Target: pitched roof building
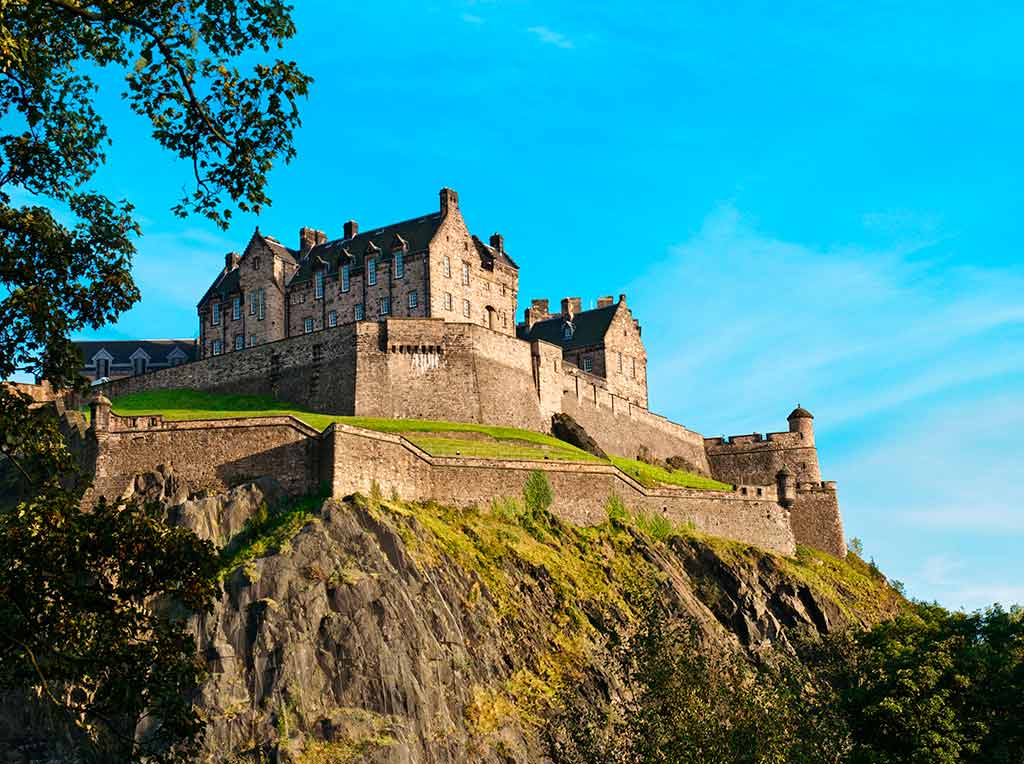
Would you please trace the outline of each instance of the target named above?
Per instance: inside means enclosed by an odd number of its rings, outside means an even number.
[[[180,365],[197,359],[197,342],[193,339],[160,339],[151,340],[82,341],[74,343],[81,355],[83,362],[80,373],[88,379],[115,378],[140,374],[150,371]]]

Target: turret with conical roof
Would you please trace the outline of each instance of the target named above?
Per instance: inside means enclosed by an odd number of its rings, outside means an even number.
[[[787,418],[789,425],[789,431],[795,433],[801,433],[807,446],[813,446],[815,443],[814,435],[813,416],[810,412],[798,404],[796,408],[791,412]]]

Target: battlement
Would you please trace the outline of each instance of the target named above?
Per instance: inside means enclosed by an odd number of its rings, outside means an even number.
[[[805,435],[799,432],[781,431],[783,432],[756,433],[718,437],[705,438],[704,443],[708,449],[717,452],[721,452],[731,448],[767,443],[771,443],[789,447],[798,447],[807,445]]]

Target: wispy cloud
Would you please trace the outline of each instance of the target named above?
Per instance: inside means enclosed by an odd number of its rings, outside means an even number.
[[[461,17],[464,22],[472,24],[479,25],[484,23],[484,19],[480,16],[468,13],[464,13]]]
[[[573,41],[563,34],[555,31],[545,26],[534,26],[527,29],[528,32],[536,36],[541,42],[565,49],[570,49],[575,47]]]

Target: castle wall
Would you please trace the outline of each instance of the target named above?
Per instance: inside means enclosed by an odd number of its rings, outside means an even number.
[[[607,453],[635,459],[642,445],[656,457],[663,460],[673,456],[683,456],[702,474],[711,474],[702,436],[609,392],[603,380],[566,365],[563,369],[561,410],[577,420]],[[760,481],[760,485],[774,484],[773,478],[767,481]],[[742,480],[725,482],[755,483],[759,481]]]
[[[102,386],[102,391],[110,397],[151,390],[183,388],[243,395],[263,395],[303,405],[317,411],[341,414],[353,414],[355,406],[355,336],[364,324],[349,324],[232,353],[206,358],[195,362],[136,376],[114,380]]]
[[[488,506],[495,497],[519,496],[531,470],[544,470],[554,491],[553,513],[566,520],[583,526],[605,521],[607,500],[612,494],[618,495],[630,509],[659,514],[679,523],[691,522],[698,531],[739,540],[791,555],[796,550],[788,512],[776,502],[772,487],[765,487],[763,498],[731,492],[700,491],[680,488],[647,489],[609,465],[543,461],[526,461],[432,457],[396,435],[372,432],[335,424],[323,434],[332,444],[324,448],[333,461],[332,493],[337,496],[369,491],[374,480],[388,496],[393,490],[406,499],[437,501],[462,506]]]
[[[840,558],[846,555],[847,550],[838,502],[835,483],[831,481],[814,483],[798,483],[795,499],[790,507],[790,520],[796,543],[822,550]]]
[[[734,436],[726,440],[719,438],[709,438],[705,440],[707,455],[713,477],[724,482],[761,484],[774,483],[778,472],[785,468],[792,474],[797,482],[821,483],[821,477],[817,450],[801,432],[781,432],[775,433]]]
[[[94,446],[90,455],[95,476],[94,486],[86,499],[92,500],[102,495],[112,499],[124,493],[135,475],[153,470],[158,465],[167,464],[195,490],[206,488],[222,491],[241,482],[268,475],[275,477],[290,494],[299,495],[313,491],[320,483],[319,433],[291,417],[276,417],[198,421],[167,422],[161,417],[122,417],[109,414],[109,425],[91,429]]]

